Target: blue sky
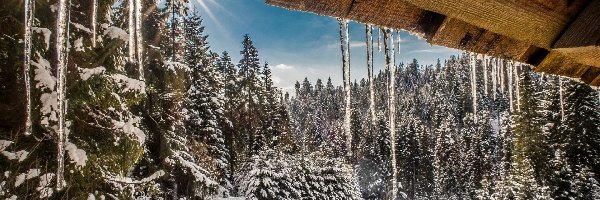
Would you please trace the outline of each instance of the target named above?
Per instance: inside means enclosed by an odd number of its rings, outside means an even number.
[[[190,0],[203,17],[211,48],[215,52],[229,51],[235,63],[240,59],[239,53],[242,47],[241,43],[243,34],[250,35],[259,51],[260,58],[262,63],[267,62],[272,66],[274,83],[286,91],[293,91],[293,84],[307,77],[314,83],[318,77],[325,80],[330,76],[336,85],[341,85],[341,56],[339,44],[339,27],[336,18],[289,10],[268,5],[262,0]],[[432,46],[414,36],[410,35],[406,32],[401,32],[401,54],[395,58],[401,62],[408,62],[415,58],[422,64],[434,64],[439,57],[442,61],[451,55],[458,55],[461,51],[438,46]],[[352,80],[359,80],[366,77],[366,58],[365,29],[363,24],[351,23],[350,28],[351,52],[351,64]],[[375,53],[375,71],[385,68],[383,53]]]

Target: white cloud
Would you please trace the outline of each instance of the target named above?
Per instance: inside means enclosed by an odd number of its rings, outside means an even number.
[[[279,65],[275,65],[274,68],[274,69],[285,70],[289,70],[294,69],[294,67],[289,65],[283,64],[277,64]]]

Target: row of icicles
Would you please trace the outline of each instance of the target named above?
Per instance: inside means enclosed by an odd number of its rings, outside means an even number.
[[[516,109],[520,111],[519,70],[522,70],[522,64],[513,61],[490,57],[486,55],[474,54],[469,54],[470,76],[473,116],[474,120],[477,121],[478,94],[477,77],[477,62],[481,60],[483,68],[484,95],[489,97],[488,86],[489,86],[488,79],[491,79],[492,98],[496,101],[498,92],[503,95],[507,89],[511,112],[515,110],[513,102],[516,96]],[[389,118],[388,127],[390,130],[390,138],[395,138],[395,116],[396,92],[394,87],[395,83],[396,71],[395,56],[400,54],[400,32],[386,27],[379,27],[377,37],[377,50],[385,53],[385,72],[387,80],[387,89],[389,113]],[[347,156],[348,160],[352,158],[352,150],[351,115],[352,111],[351,102],[350,65],[350,53],[349,20],[338,18],[340,33],[340,46],[342,58],[342,67],[345,114],[343,124],[346,137]],[[373,25],[365,24],[366,34],[367,66],[370,94],[369,115],[374,126],[376,121],[375,106],[375,95],[373,81],[374,72],[373,69],[374,46],[373,31]],[[396,143],[394,139],[390,140],[392,175],[392,197],[396,197],[398,193],[397,173],[396,164]],[[562,84],[562,79],[559,79],[561,112],[561,116],[564,116]],[[397,43],[394,42],[394,33],[397,37]],[[491,67],[491,73],[488,78],[488,71]]]
[[[395,79],[390,77],[395,77],[395,60],[396,52],[400,53],[400,36],[399,31],[387,28],[381,28],[378,30],[377,47],[380,53],[382,50],[382,40],[381,36],[383,35],[383,49],[385,53],[385,71],[387,78],[387,85],[389,113],[389,118],[390,138],[395,138],[395,105],[395,92],[394,87],[395,83]],[[350,81],[351,77],[350,68],[350,51],[349,24],[349,20],[338,18],[340,31],[340,44],[342,56],[343,88],[345,96],[345,100],[344,132],[346,136],[347,159],[352,159],[352,145],[351,122],[351,86]],[[373,56],[374,52],[373,31],[373,26],[369,24],[365,25],[366,33],[367,60],[368,76],[370,91],[370,98],[369,113],[373,124],[376,117],[374,106],[375,93],[373,87]],[[395,140],[391,140],[392,180],[392,197],[397,196],[398,187],[397,182],[396,155]],[[397,37],[397,43],[394,42],[394,32]]]
[[[65,143],[67,142],[65,115],[67,106],[65,102],[66,70],[68,59],[68,45],[69,38],[70,12],[71,0],[59,0],[56,22],[56,50],[57,62],[55,68],[56,77],[57,111],[57,124],[56,129],[57,151],[56,190],[59,191],[65,187],[64,176]],[[32,28],[34,19],[35,1],[29,0],[24,0],[24,25],[24,61],[23,74],[25,86],[25,103],[26,108],[24,134],[29,136],[32,132],[31,107],[31,80],[30,76],[32,39]],[[141,32],[142,26],[141,19],[142,21],[141,11],[142,7],[141,0],[129,0],[129,60],[132,65],[138,67],[139,79],[143,80],[142,57],[142,37]],[[98,0],[92,0],[91,27],[91,41],[92,47],[96,48],[97,36],[97,14]]]

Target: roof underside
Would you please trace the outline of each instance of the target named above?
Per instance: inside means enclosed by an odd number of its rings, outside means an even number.
[[[363,23],[367,23],[397,29],[402,29],[421,36],[432,44],[510,59],[531,64],[536,71],[565,76],[578,79],[593,86],[600,86],[600,0],[445,0],[441,1],[431,0],[265,0],[269,4],[289,9],[348,19]]]

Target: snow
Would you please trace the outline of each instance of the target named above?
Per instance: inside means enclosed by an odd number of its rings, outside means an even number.
[[[87,29],[84,25],[73,22],[70,23],[76,28],[83,31],[88,33],[92,33],[92,32],[88,27]]]
[[[20,174],[16,177],[14,186],[17,187],[21,185],[25,180],[26,174],[24,173],[22,173]]]
[[[85,81],[89,79],[92,76],[104,73],[107,70],[103,67],[98,67],[94,68],[90,68],[92,69],[84,68],[79,68],[80,73],[79,74],[82,80]]]
[[[88,200],[95,200],[95,195],[91,193],[89,193],[87,199]]]
[[[2,140],[0,140],[0,151],[4,151],[9,145],[13,143],[12,141]]]
[[[48,173],[41,176],[40,175],[40,179],[39,186],[35,189],[38,191],[40,191],[40,197],[41,199],[49,197],[52,195],[54,190],[53,189],[50,184],[53,179],[55,175],[52,173]]]
[[[81,36],[80,38],[74,41],[74,45],[75,51],[84,51],[83,44],[83,39]]]
[[[105,29],[104,34],[105,35],[112,39],[119,39],[123,41],[128,42],[129,40],[129,34],[121,28],[113,26],[108,27],[108,25],[104,24],[102,25],[106,27],[106,31]]]
[[[509,103],[510,111],[512,112],[514,111],[513,100],[513,71],[513,67],[510,66],[510,64],[505,68],[508,70],[507,73],[508,83]]]
[[[19,150],[21,151],[18,151],[14,153],[15,157],[18,161],[19,162],[23,161],[24,160],[28,157],[29,153],[30,152],[23,150]]]
[[[133,79],[121,74],[114,74],[110,77],[122,88],[123,92],[136,92],[145,93],[146,87],[145,82],[139,80]]]
[[[484,55],[483,60],[483,67],[484,85],[484,93],[486,97],[488,94],[488,68],[489,60],[487,56],[488,55]]]
[[[165,172],[162,170],[160,170],[141,180],[134,180],[129,177],[119,177],[121,176],[115,177],[110,177],[107,179],[113,182],[128,184],[136,184],[147,183],[155,180],[165,175]]]
[[[39,176],[40,172],[40,169],[36,169],[38,168],[34,169],[29,169],[28,173],[27,174],[26,179],[31,179],[36,177]]]
[[[44,38],[44,41],[46,45],[46,50],[49,50],[50,46],[50,41],[51,33],[52,33],[49,29],[45,28],[36,27],[32,27],[31,30],[39,34],[39,33],[43,34]]]
[[[164,63],[165,67],[173,72],[177,72],[175,71],[182,69],[186,71],[191,71],[191,69],[185,64],[178,62],[171,61],[167,61],[165,62]]]
[[[56,82],[56,80],[51,71],[50,62],[42,57],[39,52],[37,52],[38,60],[37,62],[32,62],[32,65],[36,67],[35,71],[34,69],[35,74],[34,79],[37,83],[35,88],[41,89],[45,89],[54,90]]]
[[[112,121],[113,125],[113,128],[119,130],[128,135],[133,137],[135,139],[141,144],[145,143],[146,136],[144,132],[140,129],[138,128],[141,121],[142,120],[138,117],[133,117],[135,118],[131,118],[126,121],[118,121],[114,120]]]
[[[71,163],[75,163],[75,165],[81,167],[85,166],[88,159],[87,155],[85,151],[81,149],[78,149],[76,145],[72,143],[68,142],[66,142],[66,146],[65,149],[68,153],[68,154],[72,161]]]

